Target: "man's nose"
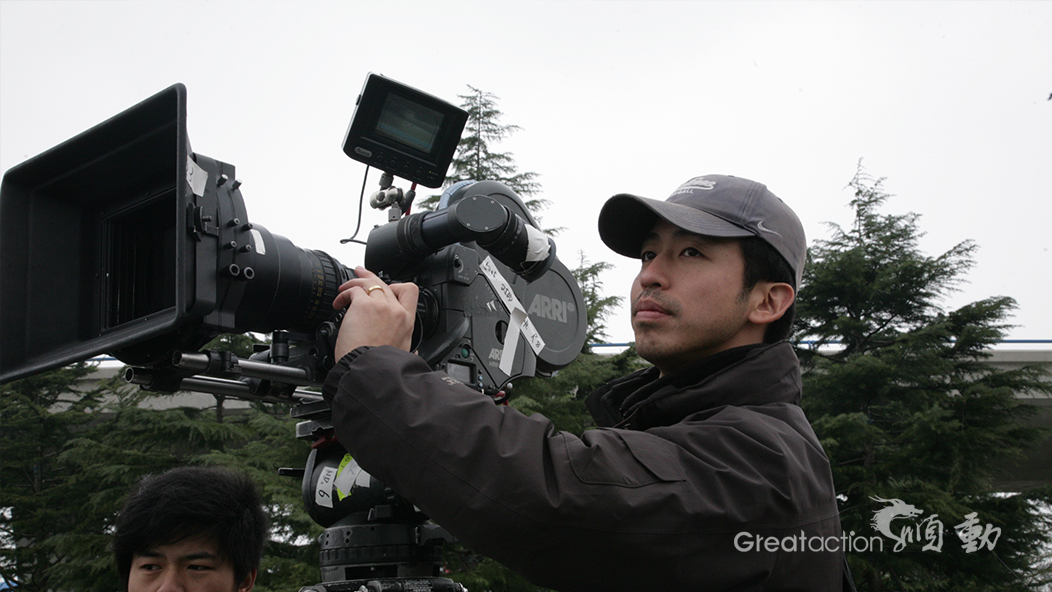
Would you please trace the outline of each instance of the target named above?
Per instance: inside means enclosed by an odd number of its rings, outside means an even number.
[[[161,578],[160,585],[155,592],[186,592],[185,573],[177,569],[168,569]]]
[[[638,276],[638,280],[643,288],[662,287],[667,287],[669,278],[668,259],[665,255],[657,254],[641,270]]]

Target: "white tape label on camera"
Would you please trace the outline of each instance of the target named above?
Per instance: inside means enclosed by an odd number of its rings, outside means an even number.
[[[188,155],[187,160],[186,180],[195,196],[203,197],[208,177],[208,173],[201,167]]]
[[[353,458],[350,454],[345,454],[338,468],[339,473],[334,482],[335,489],[338,497],[341,500],[348,496],[357,488],[369,488],[371,479],[370,475],[363,470]]]
[[[319,506],[333,508],[333,494],[334,484],[338,471],[337,467],[324,467],[320,473],[317,482],[315,490],[315,503]]]
[[[253,228],[249,231],[252,238],[255,252],[260,255],[266,255],[266,248],[261,232]]]
[[[501,274],[491,257],[487,256],[478,266],[509,314],[509,325],[499,366],[500,370],[506,374],[511,373],[519,335],[521,333],[535,354],[539,354],[546,344],[537,332],[520,302],[515,295],[510,285]]]
[[[526,260],[531,262],[538,261],[543,261],[548,258],[550,251],[550,244],[547,236],[542,232],[529,225],[526,225],[528,241]]]

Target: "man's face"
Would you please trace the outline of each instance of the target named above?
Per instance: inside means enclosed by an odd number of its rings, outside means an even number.
[[[128,592],[249,592],[254,584],[256,572],[252,571],[243,582],[236,582],[232,564],[223,558],[214,540],[207,536],[199,535],[170,544],[157,546],[136,554],[133,558],[129,575]]]
[[[657,367],[665,375],[695,361],[731,347],[761,342],[763,338],[763,327],[756,328],[748,320],[750,301],[740,299],[743,283],[744,261],[738,240],[700,236],[684,231],[660,219],[642,244],[641,269],[631,288],[632,320],[638,354]]]

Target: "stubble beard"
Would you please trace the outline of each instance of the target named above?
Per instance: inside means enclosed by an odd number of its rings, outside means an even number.
[[[669,317],[660,321],[661,324],[670,325],[674,328],[681,311],[679,303],[666,298],[660,291],[652,289],[642,291],[631,306],[632,322],[636,343],[636,353],[645,360],[655,365],[675,350],[675,344],[661,338],[669,336],[670,328],[660,326],[658,322],[640,321],[635,318],[639,301],[645,298],[657,303]]]

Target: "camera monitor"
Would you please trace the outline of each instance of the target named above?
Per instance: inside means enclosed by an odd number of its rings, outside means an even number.
[[[435,97],[372,72],[367,78],[357,102],[356,108],[344,140],[343,151],[354,159],[402,178],[432,188],[441,187],[467,119],[466,111]]]

